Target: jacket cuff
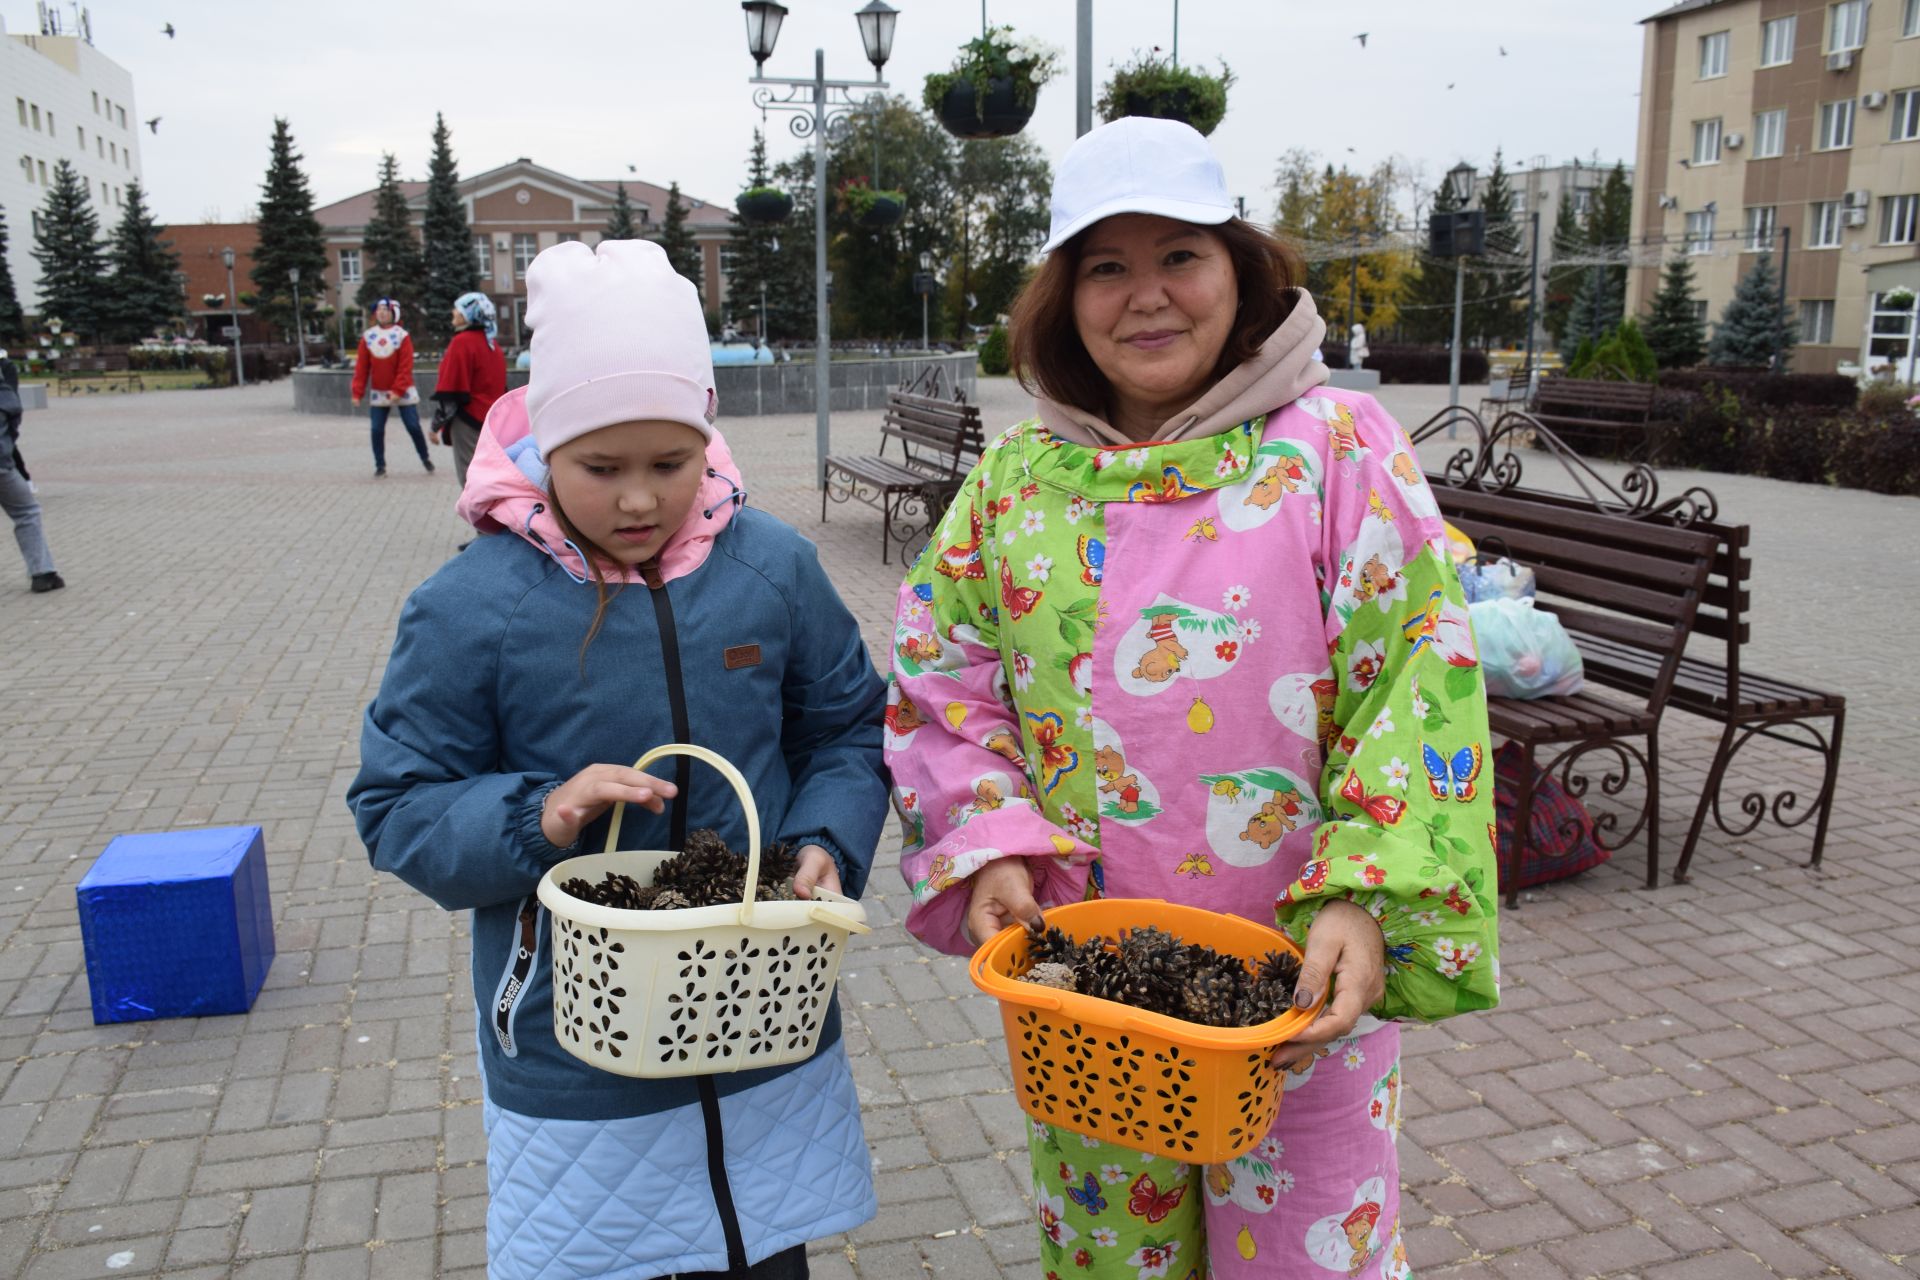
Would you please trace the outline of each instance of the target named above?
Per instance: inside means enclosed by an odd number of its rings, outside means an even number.
[[[782,835],[778,840],[794,851],[808,845],[816,845],[827,851],[833,860],[840,877],[843,892],[852,897],[859,896],[857,890],[862,888],[859,869],[853,865],[840,845],[830,836],[823,832],[814,832],[801,835]]]
[[[520,814],[516,832],[520,849],[529,860],[543,870],[580,853],[581,843],[578,837],[566,847],[554,846],[543,833],[542,824],[545,800],[560,784],[559,780],[539,786],[531,792]]]

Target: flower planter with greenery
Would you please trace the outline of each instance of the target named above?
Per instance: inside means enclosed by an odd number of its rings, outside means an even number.
[[[993,27],[964,45],[951,70],[926,76],[922,102],[950,133],[962,138],[990,138],[1011,136],[1021,131],[1033,114],[1039,88],[1061,71],[1059,51],[1031,37],[1015,38],[1011,27]]]
[[[741,193],[736,199],[736,207],[743,221],[753,225],[772,225],[784,222],[791,213],[794,203],[792,196],[779,188],[767,186],[755,186]]]
[[[1097,108],[1108,122],[1131,115],[1174,120],[1190,125],[1203,135],[1211,134],[1225,115],[1228,91],[1235,78],[1223,60],[1218,76],[1155,57],[1157,49],[1118,68],[1104,89]]]
[[[869,228],[881,228],[898,222],[905,214],[906,196],[903,191],[872,188],[865,177],[857,177],[842,183],[839,189],[842,208],[858,225]]]

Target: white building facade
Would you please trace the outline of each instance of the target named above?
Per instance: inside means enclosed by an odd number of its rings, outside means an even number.
[[[0,19],[0,158],[0,208],[5,210],[9,239],[7,259],[23,308],[31,315],[39,310],[39,265],[32,255],[35,222],[52,186],[54,169],[61,159],[71,163],[86,186],[105,237],[122,215],[128,183],[141,177],[139,131],[144,127],[136,108],[132,75],[98,51],[84,33],[57,33],[56,18],[49,18],[40,33],[9,33]]]

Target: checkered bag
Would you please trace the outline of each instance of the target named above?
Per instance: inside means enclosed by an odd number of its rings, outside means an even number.
[[[1592,815],[1559,781],[1535,767],[1529,841],[1519,849],[1515,831],[1522,774],[1523,751],[1511,741],[1494,752],[1496,827],[1498,838],[1499,889],[1504,893],[1565,879],[1608,860],[1612,854],[1595,840]]]

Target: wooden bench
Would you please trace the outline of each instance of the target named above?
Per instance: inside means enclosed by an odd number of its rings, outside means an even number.
[[[1483,416],[1487,415],[1490,407],[1497,414],[1515,406],[1525,407],[1534,392],[1533,382],[1540,372],[1538,366],[1530,367],[1524,364],[1513,369],[1503,378],[1490,378],[1487,391],[1480,401],[1480,411]]]
[[[1493,733],[1519,745],[1523,754],[1515,827],[1523,840],[1531,829],[1536,757],[1558,747],[1539,769],[1543,777],[1557,774],[1571,795],[1585,797],[1588,783],[1578,768],[1584,758],[1603,752],[1600,793],[1611,798],[1623,791],[1636,766],[1645,780],[1646,800],[1635,824],[1617,837],[1618,818],[1612,813],[1594,814],[1594,839],[1612,850],[1647,829],[1647,887],[1657,886],[1659,854],[1659,728],[1704,591],[1717,543],[1711,534],[1584,511],[1500,493],[1432,484],[1440,509],[1454,525],[1476,541],[1498,536],[1516,560],[1534,569],[1538,608],[1554,613],[1579,644],[1602,643],[1643,665],[1647,679],[1613,699],[1586,688],[1570,696],[1530,700],[1490,699],[1488,715]],[[1508,890],[1508,906],[1517,906],[1517,889]]]
[[[1649,383],[1555,377],[1540,382],[1530,415],[1574,446],[1608,445],[1617,450],[1627,441],[1633,451],[1643,451],[1649,461],[1656,460],[1665,424],[1650,421],[1656,387]]]
[[[126,356],[112,357],[70,357],[59,361],[56,370],[56,389],[61,395],[75,394],[74,385],[81,384],[90,395],[102,389],[126,391],[144,390],[144,383],[139,373],[132,370]]]
[[[825,481],[822,491],[822,521],[826,521],[829,501],[841,504],[856,499],[881,511],[883,564],[890,561],[894,542],[900,545],[904,565],[931,534],[970,469],[979,459],[984,443],[978,406],[968,404],[957,388],[952,396],[939,396],[939,368],[934,368],[934,379],[889,393],[877,454],[828,457],[825,464]],[[884,456],[891,441],[899,442],[899,460]]]
[[[1722,731],[1674,873],[1675,882],[1684,883],[1708,815],[1729,837],[1744,837],[1769,817],[1785,830],[1816,822],[1808,866],[1821,865],[1843,740],[1846,701],[1843,695],[1744,670],[1742,654],[1751,637],[1750,526],[1720,521],[1715,496],[1695,487],[1663,501],[1658,473],[1637,464],[1619,486],[1608,482],[1541,425],[1517,420],[1503,424],[1490,441],[1481,429],[1481,457],[1476,465],[1455,454],[1443,474],[1428,474],[1435,491],[1480,486],[1546,507],[1665,524],[1712,535],[1716,546],[1691,634],[1708,642],[1681,656],[1667,697],[1670,706],[1721,724]],[[1727,819],[1723,791],[1731,760],[1757,735],[1814,752],[1820,763],[1820,788],[1802,812],[1799,788],[1775,787],[1771,797],[1756,789],[1739,798],[1740,822]],[[1650,694],[1660,672],[1645,655],[1598,636],[1577,636],[1587,676],[1596,683],[1641,697]],[[1581,491],[1578,495],[1520,486],[1524,462],[1510,448],[1516,435],[1531,435],[1542,462],[1558,463]],[[1457,410],[1438,415],[1413,433],[1415,439],[1430,439],[1457,423]]]

